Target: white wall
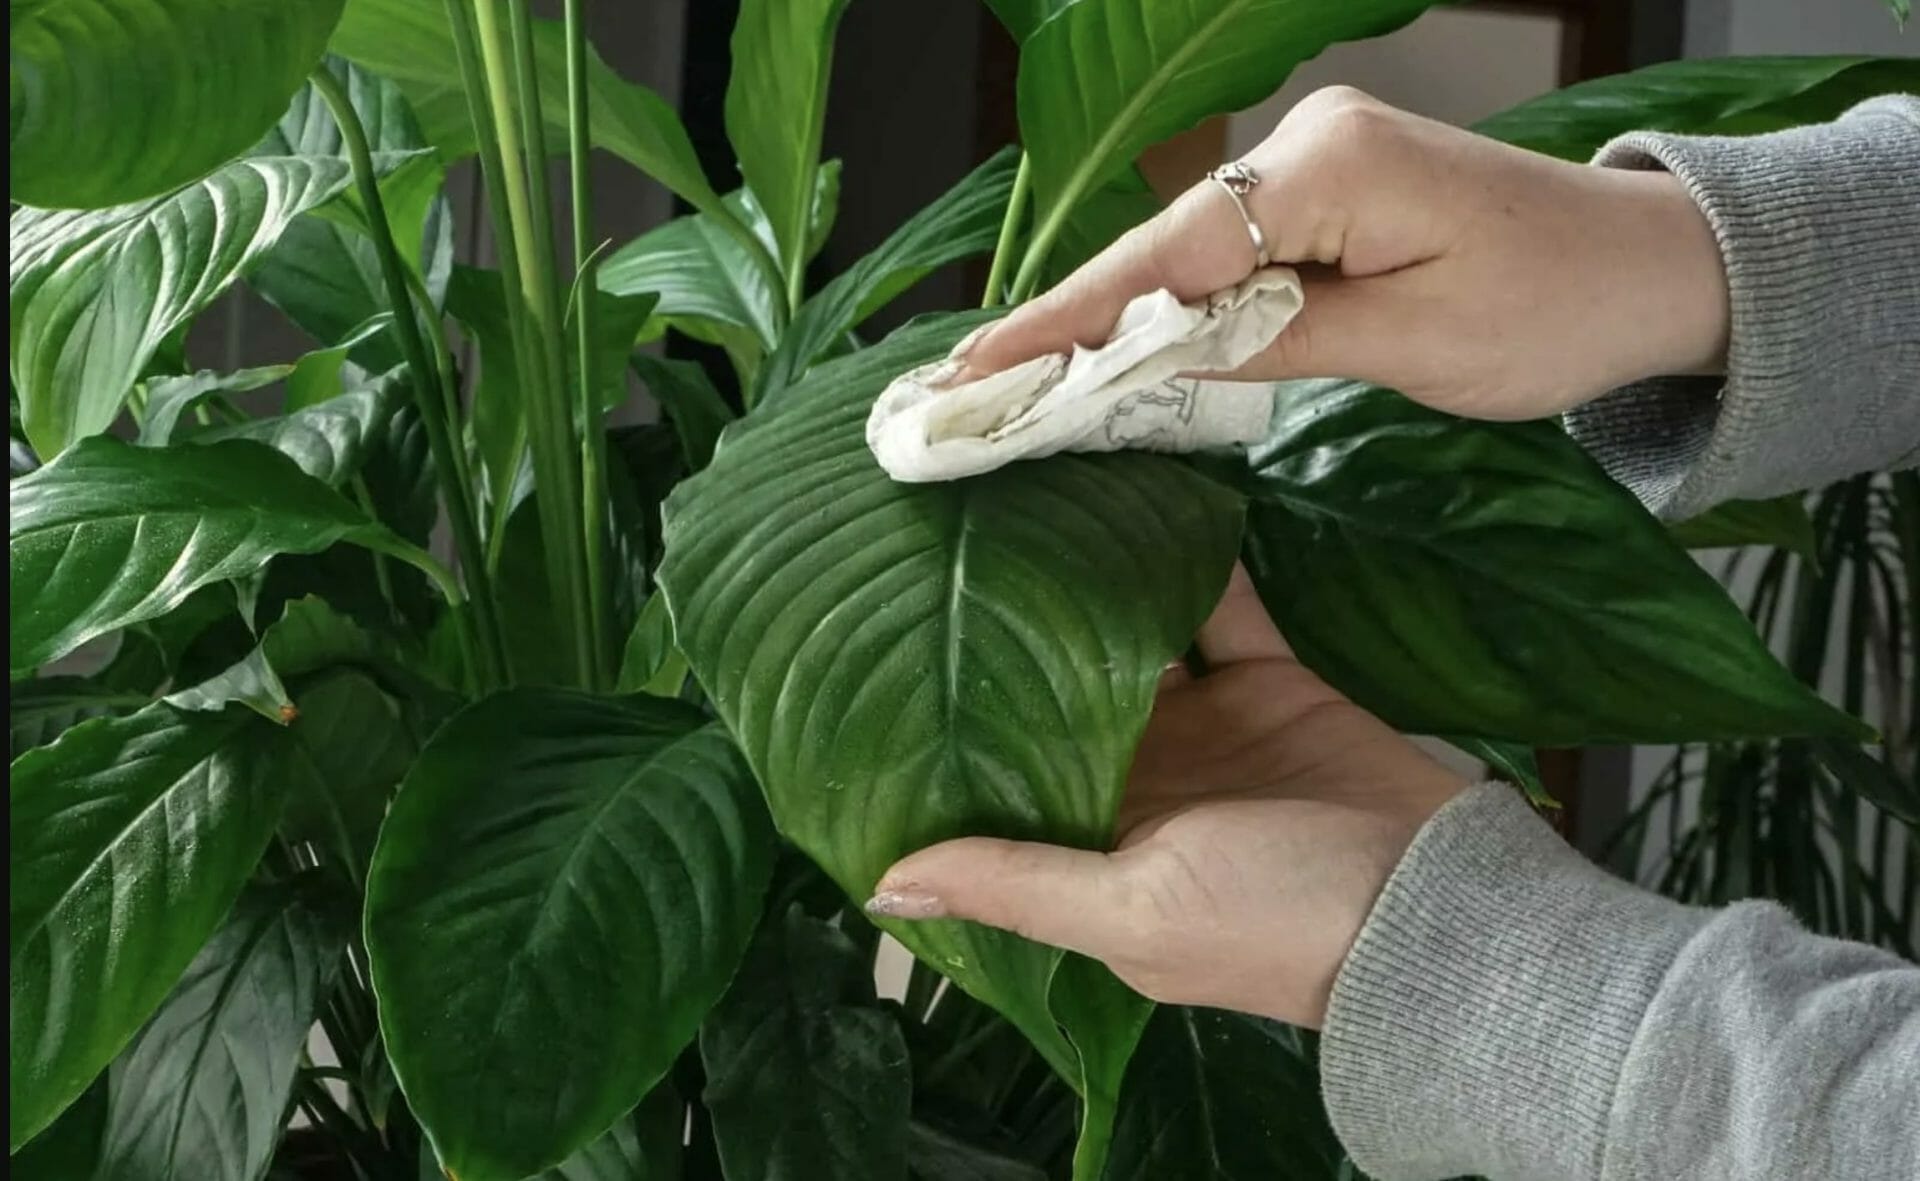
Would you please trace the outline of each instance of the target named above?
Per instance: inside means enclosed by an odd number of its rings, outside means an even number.
[[[1883,0],[1689,0],[1684,38],[1687,57],[1766,54],[1868,54],[1909,56],[1920,52],[1920,34],[1900,31]]]
[[[1338,44],[1302,66],[1272,98],[1231,118],[1228,131],[1229,155],[1241,156],[1269,133],[1288,108],[1311,91],[1332,84],[1352,85],[1399,107],[1451,123],[1469,123],[1556,87],[1559,65],[1560,23],[1557,18],[1530,13],[1435,9],[1405,27],[1376,39]]]

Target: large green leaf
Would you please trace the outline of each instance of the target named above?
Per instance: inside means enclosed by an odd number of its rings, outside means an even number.
[[[1175,460],[1144,454],[1056,457],[952,484],[897,485],[874,463],[863,428],[873,399],[893,375],[944,353],[979,316],[918,321],[879,346],[825,365],[727,433],[709,468],[678,488],[666,508],[667,557],[659,573],[681,647],[766,788],[778,826],[858,900],[897,857],[945,838],[976,833],[1103,848],[1161,669],[1184,648],[1222,589],[1239,536],[1239,501]],[[951,922],[887,925],[918,955],[1014,1021],[1068,1080],[1086,1086],[1072,1044],[1132,1037],[1128,1030],[1058,1028],[1048,993],[1061,953],[985,927]]]
[[[1343,1152],[1324,1114],[1315,1065],[1299,1031],[1235,1012],[1162,1005],[1151,1022],[1128,1075],[1105,1181],[1334,1181],[1342,1177]]]
[[[780,340],[760,379],[768,389],[789,385],[860,322],[936,268],[994,249],[1019,158],[1016,149],[1002,150],[893,232],[887,239],[807,301]]]
[[[701,1026],[700,1045],[707,1081],[704,1098],[727,1177],[760,1181],[805,1181],[822,1176],[841,1181],[899,1181],[906,1171],[911,1079],[907,1049],[895,1016],[876,1006],[871,961],[838,929],[795,908],[768,917],[731,988]]]
[[[606,1130],[664,1075],[730,977],[753,929],[770,863],[769,832],[750,776],[733,745],[692,708],[650,697],[609,699],[568,692],[521,689],[487,698],[442,726],[411,769],[382,829],[369,882],[366,932],[384,1037],[401,1086],[447,1169],[465,1181],[513,1181],[559,1162]]]
[[[397,83],[405,91],[428,139],[448,161],[472,152],[475,145],[444,0],[350,0],[330,43],[332,50]],[[703,211],[715,210],[720,200],[702,172],[692,145],[674,109],[652,90],[620,79],[589,47],[588,86],[592,143],[630,162]],[[567,124],[566,56],[563,31],[558,21],[533,20],[535,63],[542,112],[557,144],[564,143]]]
[[[391,310],[378,258],[356,190],[348,189],[334,200],[295,220],[250,270],[246,282],[317,340],[338,341],[375,314]],[[336,58],[327,67],[339,77],[378,162],[398,163],[382,175],[379,185],[391,235],[404,261],[419,275],[430,298],[439,303],[444,297],[453,257],[453,217],[444,191],[444,164],[434,155],[420,151],[428,145],[402,93],[392,82]],[[346,158],[338,127],[329,108],[310,85],[300,91],[281,120],[254,149],[254,154]],[[383,333],[354,342],[353,359],[365,368],[381,372],[403,360],[394,334]]]
[[[848,0],[742,0],[731,41],[731,69],[725,101],[725,125],[743,176],[770,221],[779,259],[791,289],[796,292],[809,254],[809,228],[824,121],[834,36]]]
[[[1426,409],[1392,392],[1350,383],[1306,381],[1281,387],[1270,439],[1251,450],[1256,486],[1247,537],[1248,566],[1270,611],[1304,661],[1337,687],[1396,726],[1413,732],[1518,740],[1540,746],[1703,740],[1789,734],[1860,735],[1865,728],[1818,699],[1778,664],[1723,589],[1666,535],[1666,530],[1555,425],[1473,423]]]
[[[10,9],[10,197],[40,207],[94,208],[140,200],[196,179],[245,149],[272,123],[321,57],[343,0],[304,0],[298,3],[236,3],[232,0],[15,0]]]
[[[107,429],[155,351],[273,243],[296,215],[331,198],[351,180],[347,164],[339,159],[265,158],[240,159],[169,195],[98,211],[58,212],[23,207],[10,217],[10,374],[19,392],[26,434],[42,459],[53,457],[71,443]]]
[[[1511,143],[1564,158],[1584,160],[1615,135],[1638,130],[1734,135],[1756,134],[1833,119],[1853,105],[1877,94],[1920,91],[1920,60],[1849,57],[1766,57],[1671,62],[1577,84],[1529,101],[1478,123],[1475,130]]]
[[[54,1118],[124,1046],[164,997],[232,903],[274,830],[285,788],[284,732],[242,710],[191,714],[157,703],[128,717],[91,720],[14,762],[10,770],[10,1146],[16,1148]]]
[[[1032,161],[1036,245],[1049,244],[1084,195],[1121,172],[1141,150],[1213,115],[1245,108],[1269,96],[1298,64],[1335,42],[1381,34],[1414,18],[1434,0],[1187,0],[1181,3],[1143,4],[1136,0],[1078,0],[1038,26],[1021,47],[1017,98],[1022,141]]]
[[[104,1178],[192,1178],[196,1181],[257,1181],[268,1165],[282,1137],[295,1075],[329,977],[344,945],[348,924],[321,899],[303,899],[300,886],[318,886],[312,882],[260,888],[242,895],[223,927],[206,943],[168,998],[111,1068],[107,1121],[99,1175]]]
[[[235,439],[201,447],[145,448],[100,436],[74,447],[51,464],[12,483],[9,508],[10,668],[17,670],[40,665],[107,631],[165,614],[201,586],[253,573],[276,553],[312,553],[343,540],[403,554],[411,548],[281,454],[256,442]]]
[[[1698,516],[1669,524],[1669,532],[1675,541],[1690,549],[1753,545],[1765,545],[1787,549],[1813,560],[1817,560],[1818,544],[1813,523],[1805,506],[1805,497],[1796,494],[1763,501],[1733,501],[1724,503]]]

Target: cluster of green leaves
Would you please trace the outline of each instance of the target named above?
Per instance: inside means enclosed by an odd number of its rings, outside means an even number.
[[[1141,147],[1268,92],[1325,45],[1411,20],[1422,0],[993,1],[1020,43],[1022,144],[985,162],[842,274],[807,290],[844,178],[819,150],[840,0],[742,0],[725,118],[746,188],[716,191],[671,106],[605,67],[569,20],[535,21],[523,0],[317,0],[257,7],[216,0],[71,0],[14,7],[10,353],[11,1151],[30,1176],[297,1177],[314,1161],[377,1177],[437,1166],[464,1181],[815,1177],[894,1179],[1339,1175],[1305,1034],[1233,1015],[1147,1005],[1095,963],[960,923],[893,930],[918,957],[903,999],[874,995],[879,934],[857,906],[892,859],[929,841],[976,832],[1102,845],[1154,690],[1242,556],[1305,658],[1357,699],[1407,728],[1452,736],[1525,776],[1528,745],[1817,734],[1844,753],[1861,728],[1789,678],[1679,544],[1550,427],[1461,424],[1350,384],[1291,390],[1268,441],[1228,472],[1149,455],[1060,457],[949,486],[893,485],[864,449],[866,408],[892,374],[946,351],[983,313],[931,317],[866,348],[864,321],[934,268],[996,250],[990,303],[1025,294],[1153,209],[1131,166]],[[1572,155],[1631,125],[1748,129],[1815,117],[1897,78],[1883,62],[1722,63],[1709,78],[1650,71],[1548,97],[1506,117],[1515,140]],[[560,272],[544,169],[548,134],[611,152],[666,184],[695,211],[592,260],[583,228]],[[194,372],[182,343],[197,314],[240,283],[323,346],[284,365]],[[455,266],[445,169],[477,153],[488,183],[500,271]],[[744,397],[731,405],[700,366],[634,352],[669,331],[723,346]],[[1783,508],[1748,507],[1693,527],[1709,540],[1797,524]],[[664,419],[608,429],[636,374]],[[449,323],[476,345],[478,373],[460,373]],[[430,543],[444,518],[457,561]]]

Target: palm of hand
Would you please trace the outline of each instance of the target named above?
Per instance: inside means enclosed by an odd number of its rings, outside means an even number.
[[[1391,729],[1335,692],[1277,645],[1275,654],[1232,662],[1197,680],[1170,672],[1136,757],[1120,822],[1119,862],[1143,939],[1106,961],[1129,985],[1158,1000],[1242,1009],[1305,1025],[1318,1025],[1335,975],[1377,894],[1422,822],[1464,784]],[[1277,640],[1262,612],[1257,622]]]
[[[1267,615],[1245,571],[1237,569],[1220,605],[1195,640],[1211,671],[1196,679],[1179,670],[1168,672],[1133,765],[1112,854],[975,836],[944,842],[902,859],[884,875],[867,909],[894,919],[960,918],[989,924],[1100,959],[1136,990],[1156,1000],[1231,1008],[1310,1026],[1320,1024],[1335,975],[1382,886],[1420,825],[1465,783],[1296,662]]]

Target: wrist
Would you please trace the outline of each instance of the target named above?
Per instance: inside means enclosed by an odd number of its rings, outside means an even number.
[[[1617,301],[1628,338],[1612,351],[1621,367],[1606,376],[1606,390],[1658,376],[1715,374],[1725,372],[1731,314],[1724,258],[1712,226],[1680,179],[1666,172],[1601,169],[1609,215],[1600,221],[1597,248],[1613,256],[1612,265],[1602,264],[1610,300]]]

